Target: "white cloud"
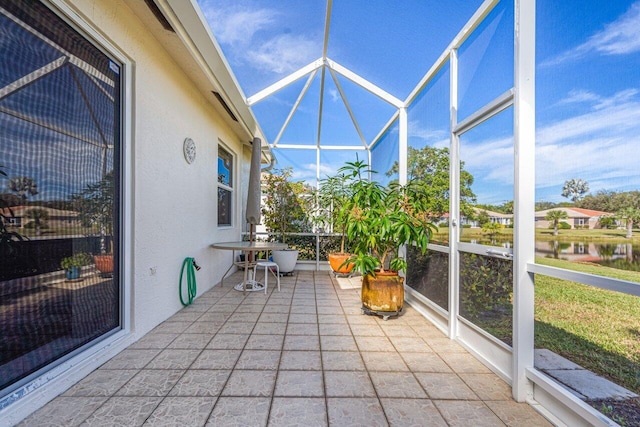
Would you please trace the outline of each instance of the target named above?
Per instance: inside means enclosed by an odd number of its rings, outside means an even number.
[[[328,176],[332,176],[337,174],[337,170],[338,168],[343,166],[342,164],[338,165],[332,164],[320,164],[320,175],[321,179],[322,179]]]
[[[433,129],[425,127],[418,121],[409,121],[408,126],[408,138],[416,138],[424,141],[426,145],[433,146],[440,148],[449,146],[449,134],[447,130]]]
[[[224,6],[214,5],[205,0],[201,0],[200,5],[208,22],[213,30],[215,37],[225,48],[225,52],[232,62],[246,64],[258,70],[279,74],[285,74],[296,70],[320,57],[322,52],[321,37],[311,38],[305,35],[288,33],[285,29],[287,17],[284,13],[273,9],[248,7],[235,4]]]
[[[604,29],[591,37],[580,47],[586,50],[595,50],[607,55],[614,55],[625,54],[640,51],[640,33],[638,29],[640,26],[640,2],[635,2],[628,11],[617,20],[612,23],[606,25]]]
[[[240,10],[236,8],[230,9],[215,9],[211,6],[203,4],[202,6],[205,15],[214,32],[216,38],[221,44],[238,45],[246,45],[250,43],[256,33],[269,27],[276,22],[277,12],[269,9],[254,9]]]
[[[635,88],[616,93],[607,99],[594,94],[588,97],[593,103],[592,109],[582,114],[564,119],[539,128],[536,137],[536,185],[541,188],[560,186],[568,179],[578,177],[589,180],[592,192],[605,188],[611,190],[632,185],[640,188],[640,176],[637,172],[637,155],[640,144],[640,102],[636,99],[638,92]]]
[[[316,163],[307,163],[305,164],[296,165],[292,172],[292,177],[291,177],[293,181],[304,181],[306,184],[314,186],[316,185]],[[331,174],[332,172],[327,168],[321,168],[321,177],[323,177],[325,173]]]
[[[328,94],[329,92],[330,97],[333,102],[336,102],[341,99],[340,98],[338,91],[335,89],[329,89]]]
[[[568,95],[568,96],[564,98],[558,102],[559,105],[579,103],[588,103],[595,102],[600,100],[599,96],[589,91],[583,90],[571,90]]]
[[[513,182],[513,138],[511,137],[486,140],[481,142],[473,140],[473,144],[466,143],[464,135],[461,139],[460,155],[464,163],[465,170],[469,171],[472,175],[477,176],[476,181],[482,180],[485,185],[488,181],[495,182],[504,184]]]
[[[606,99],[600,98],[593,111],[566,119],[556,123],[540,128],[537,133],[537,143],[545,145],[568,140],[574,138],[581,137],[589,139],[604,132],[610,135],[622,135],[626,136],[633,135],[632,129],[638,130],[640,119],[640,104],[636,101],[616,102],[616,99],[629,99],[628,90],[615,94],[612,98]]]
[[[258,44],[256,48],[246,51],[245,60],[257,68],[267,71],[279,74],[288,73],[292,72],[311,62],[321,55],[321,46],[317,43],[303,36],[296,36],[292,34],[282,34]]]
[[[615,94],[610,98],[604,99],[600,99],[598,103],[595,107],[597,109],[608,108],[616,105],[620,105],[626,103],[636,96],[639,92],[636,88],[631,88],[619,92]]]
[[[598,109],[602,109],[617,105],[623,104],[631,100],[640,92],[636,88],[631,88],[616,93],[612,97],[606,98],[600,96],[592,92],[584,90],[571,90],[567,96],[557,103],[559,105],[585,103],[592,104],[593,108]]]
[[[572,49],[566,51],[541,63],[540,66],[547,66],[556,65],[568,61],[577,59],[592,53],[597,53],[603,55],[621,55],[628,54],[640,51],[640,6],[640,2],[636,2],[622,15],[616,20],[608,24],[600,31],[589,37],[586,42]]]

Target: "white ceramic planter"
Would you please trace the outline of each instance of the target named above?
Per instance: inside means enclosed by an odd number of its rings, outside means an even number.
[[[298,254],[298,250],[292,250],[288,249],[286,250],[278,250],[272,251],[272,257],[274,262],[278,264],[279,269],[281,273],[287,273],[292,272],[295,268],[297,262]]]

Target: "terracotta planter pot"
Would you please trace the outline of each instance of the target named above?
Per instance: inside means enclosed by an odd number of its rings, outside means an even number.
[[[362,283],[362,298],[363,310],[367,310],[376,314],[391,313],[397,314],[402,310],[404,301],[404,288],[403,284],[404,278],[399,276],[394,272],[378,272],[375,277],[369,274],[363,276]]]
[[[114,268],[113,263],[113,255],[94,255],[94,262],[96,267],[100,273],[107,274],[112,273]]]
[[[343,253],[330,253],[328,256],[328,260],[331,267],[334,273],[341,274],[350,274],[354,267],[354,264],[350,263],[343,266],[342,265],[347,259],[351,257],[351,254]]]

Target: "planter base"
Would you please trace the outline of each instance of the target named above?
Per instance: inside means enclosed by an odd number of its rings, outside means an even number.
[[[399,316],[402,312],[402,310],[398,311],[393,311],[389,312],[385,311],[379,311],[371,310],[363,306],[361,310],[363,315],[373,315],[382,316],[384,321],[388,320],[391,317],[395,317]]]
[[[295,276],[295,272],[293,271],[289,271],[291,272],[280,272],[280,276],[283,277],[291,277]]]
[[[264,290],[264,284],[260,282],[253,280],[248,280],[246,284],[245,283],[245,287],[244,291],[249,292],[265,291]],[[243,282],[239,283],[234,286],[234,290],[242,292],[243,290]]]
[[[403,277],[399,277],[397,273],[387,272],[378,272],[375,277],[370,274],[363,275],[361,294],[363,313],[374,313],[382,315],[387,320],[390,316],[399,314],[403,310],[404,294]]]

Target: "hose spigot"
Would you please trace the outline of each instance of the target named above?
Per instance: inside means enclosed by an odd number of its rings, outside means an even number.
[[[199,265],[198,266],[195,260],[194,258],[192,262],[194,267],[198,272],[201,268]]]

